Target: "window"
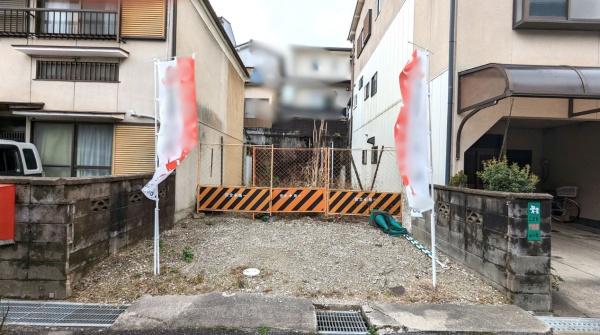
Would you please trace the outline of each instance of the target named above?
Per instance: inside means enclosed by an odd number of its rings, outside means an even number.
[[[371,164],[377,164],[378,162],[379,157],[379,153],[378,146],[373,146],[371,152]]]
[[[362,150],[362,165],[367,165],[367,161],[368,151],[366,150]]]
[[[377,92],[377,77],[378,73],[376,72],[371,79],[371,96],[374,96]]]
[[[368,41],[371,35],[372,12],[370,8],[367,12],[367,13],[363,22],[363,28],[364,32],[363,39],[363,49],[365,48],[364,47]]]
[[[367,82],[366,87],[365,85],[364,96],[364,100],[367,100],[369,98],[370,90],[370,82]]]
[[[89,62],[65,61],[46,61],[38,60],[36,70],[36,79],[45,80],[72,81],[83,81],[106,82],[117,82],[119,78],[119,63]]]
[[[23,171],[21,164],[20,156],[19,151],[17,147],[12,145],[0,145],[0,176],[22,175]]]
[[[358,36],[355,44],[356,46],[357,54],[357,58],[359,57],[362,52],[363,46],[363,36],[364,32],[362,29],[360,33]]]
[[[357,105],[357,99],[358,101],[357,94],[354,94],[353,99],[353,109],[356,109]]]
[[[600,27],[600,1],[594,0],[514,0],[513,25],[513,29],[554,29],[577,30],[598,30]]]
[[[166,8],[167,10],[166,0],[122,0],[121,7],[121,22],[120,20],[121,35],[126,38],[137,38],[160,39],[164,39],[166,31],[165,27],[166,19]]]
[[[23,155],[25,160],[25,164],[28,170],[34,170],[38,169],[36,158],[34,153],[32,149],[23,149]]]
[[[376,17],[378,17],[381,11],[381,1],[383,0],[376,0]]]
[[[244,118],[256,118],[267,117],[270,108],[270,104],[269,99],[265,98],[245,98],[244,103]]]
[[[359,90],[362,89],[363,85],[363,77],[361,76],[359,80]]]
[[[567,11],[567,0],[529,0],[529,16],[538,16],[561,17],[566,17]]]
[[[69,123],[57,123],[35,122],[33,130],[33,141],[39,151],[46,176],[56,177],[81,176],[97,176],[110,175],[111,171],[113,139],[113,124]]]

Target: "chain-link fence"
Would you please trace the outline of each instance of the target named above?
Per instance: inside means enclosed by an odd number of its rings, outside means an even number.
[[[201,144],[198,162],[200,168],[199,185],[262,187],[324,188],[339,190],[355,190],[371,192],[401,192],[401,180],[397,169],[394,148],[361,150],[357,149],[318,148],[275,148],[271,146],[216,144]]]
[[[401,180],[396,161],[395,150],[391,148],[351,149],[334,149],[328,149],[330,165],[328,189],[339,189],[369,191],[388,192],[400,192],[401,188]]]

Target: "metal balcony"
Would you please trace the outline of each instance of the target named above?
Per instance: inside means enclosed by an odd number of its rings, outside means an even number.
[[[90,39],[112,39],[117,37],[118,31],[118,12],[110,11],[82,10],[56,9],[34,8],[5,8],[0,10],[0,36],[19,37],[25,37],[34,36],[44,38],[67,38]]]

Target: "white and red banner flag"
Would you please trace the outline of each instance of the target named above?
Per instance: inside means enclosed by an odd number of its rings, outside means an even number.
[[[150,200],[158,200],[158,185],[169,176],[186,157],[196,144],[198,140],[198,121],[196,105],[195,82],[195,62],[193,57],[177,57],[176,59],[157,62],[156,68],[157,74],[158,110],[160,125],[158,133],[156,152],[158,164],[152,179],[143,187],[142,191]]]
[[[415,50],[410,60],[404,68],[399,77],[401,95],[403,103],[394,128],[394,134],[397,153],[397,162],[406,192],[408,202],[413,212],[421,213],[433,208],[433,201],[429,191],[430,185],[430,176],[429,147],[430,143],[428,117],[428,57],[425,51]]]

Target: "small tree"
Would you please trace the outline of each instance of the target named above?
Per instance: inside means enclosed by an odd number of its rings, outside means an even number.
[[[526,193],[534,192],[539,179],[537,176],[531,173],[529,164],[522,168],[515,163],[509,164],[506,159],[497,160],[496,158],[488,161],[483,162],[483,170],[477,172],[478,177],[483,181],[485,189],[495,191]]]

